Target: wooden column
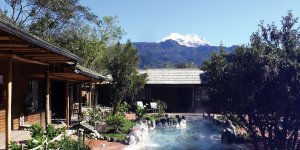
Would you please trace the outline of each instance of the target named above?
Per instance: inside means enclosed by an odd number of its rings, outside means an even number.
[[[89,86],[89,93],[88,97],[89,101],[89,105],[91,108],[93,104],[92,103],[92,84],[90,81]]]
[[[10,57],[8,61],[8,65],[7,82],[7,89],[8,87],[7,91],[8,91],[7,96],[7,100],[6,117],[6,149],[8,149],[10,141],[11,141],[11,112],[12,96],[12,58]]]
[[[46,90],[45,94],[46,98],[45,97],[46,105],[46,126],[50,124],[51,124],[51,120],[50,107],[50,86],[49,75],[49,71],[46,71],[45,74],[45,86],[46,86],[45,90]]]
[[[94,105],[96,108],[98,101],[98,88],[97,90],[96,86],[97,88],[96,83],[93,84],[95,84],[94,87]]]
[[[82,112],[82,96],[81,91],[82,93],[81,89],[81,85],[79,82],[78,87],[78,94],[79,108],[79,114],[83,113]]]
[[[71,117],[73,113],[73,109],[74,99],[74,83],[72,83],[71,82],[70,86],[69,90],[70,88],[69,94],[70,92],[69,97],[69,109],[70,107],[69,112],[69,117],[68,115],[69,119],[69,124],[72,124],[72,120]]]
[[[68,129],[69,125],[69,118],[70,108],[69,107],[70,103],[69,102],[70,98],[69,97],[70,93],[69,88],[70,82],[68,81],[66,81],[66,90],[65,88],[66,92],[65,91],[66,95],[66,124]]]

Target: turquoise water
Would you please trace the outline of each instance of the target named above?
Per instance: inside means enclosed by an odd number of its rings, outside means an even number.
[[[146,149],[153,150],[181,150],[188,149],[193,150],[195,149],[200,150],[223,149],[223,147],[220,143],[220,129],[216,128],[210,123],[204,120],[197,116],[187,116],[187,128],[158,128],[153,131],[149,131],[149,137],[146,142]]]
[[[202,119],[202,117],[198,116],[186,116],[187,120],[186,124],[186,128],[180,128],[166,127],[156,128],[155,130],[149,131],[144,142],[134,145],[130,145],[123,150],[250,150],[247,148],[243,147],[243,145],[238,145],[234,144],[230,145],[222,144],[221,141],[221,129],[219,129],[207,121]]]

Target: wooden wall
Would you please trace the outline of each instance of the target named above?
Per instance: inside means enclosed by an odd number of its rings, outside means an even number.
[[[0,106],[0,133],[4,133],[5,131],[6,122],[5,121],[5,107],[4,106]]]
[[[26,94],[28,90],[28,84],[30,80],[35,79],[31,77],[31,75],[36,74],[43,74],[45,69],[45,67],[40,65],[31,64],[19,63],[13,63],[13,76],[12,81],[13,79],[12,104],[12,129],[19,129],[19,121],[20,113],[23,113],[25,116],[25,120],[27,124],[40,123],[45,124],[45,110],[41,110],[33,112],[25,112],[25,108],[24,104],[26,96]],[[6,104],[0,104],[0,133],[5,131],[5,110]],[[7,84],[6,81],[7,75],[6,77],[7,72],[6,71],[7,69],[6,64],[8,64],[4,61],[0,61],[0,74],[4,75],[5,84]],[[38,79],[41,80],[43,79]]]

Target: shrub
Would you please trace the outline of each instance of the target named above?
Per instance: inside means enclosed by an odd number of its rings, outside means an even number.
[[[69,137],[64,137],[60,142],[60,148],[58,149],[65,150],[90,150],[90,148],[84,144],[85,143],[81,140],[76,140],[78,141],[73,140]]]
[[[163,115],[165,112],[167,108],[167,106],[166,102],[163,101],[158,99],[159,100],[153,100],[157,102],[158,113],[159,115]]]
[[[146,112],[146,110],[144,108],[138,107],[136,109],[136,116],[139,118],[143,118],[145,116]]]
[[[119,113],[123,114],[125,113],[128,112],[129,108],[130,107],[128,103],[124,102],[125,103],[121,103],[119,107],[119,111],[117,112],[121,112]]]
[[[146,119],[153,120],[157,121],[155,120],[160,120],[160,118],[161,116],[157,114],[150,114],[152,115],[146,115],[144,118]]]
[[[118,133],[123,132],[122,130],[122,126],[123,128],[126,122],[126,120],[124,116],[119,114],[115,114],[117,115],[109,115],[106,120],[106,124],[114,131],[112,132]]]
[[[10,149],[13,150],[22,150],[22,146],[18,144],[16,143],[18,142],[12,141],[10,143]]]
[[[96,126],[103,118],[102,112],[100,108],[94,108],[88,111],[90,112],[88,112],[89,118],[89,123],[94,126]]]
[[[32,139],[33,138],[43,137],[44,135],[45,130],[44,129],[41,124],[33,124],[35,125],[31,125],[29,129]]]

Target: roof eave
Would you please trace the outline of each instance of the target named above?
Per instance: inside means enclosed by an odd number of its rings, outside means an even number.
[[[81,58],[74,54],[70,52],[56,46],[50,43],[40,39],[31,34],[12,25],[4,21],[0,20],[0,29],[1,29],[8,33],[18,37],[29,42],[33,44],[44,48],[51,51],[62,55],[78,62],[82,62],[83,61]]]

